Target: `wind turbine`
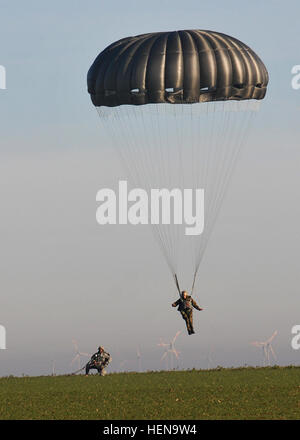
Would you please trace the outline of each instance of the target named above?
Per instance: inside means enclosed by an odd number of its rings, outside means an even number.
[[[78,345],[77,341],[73,339],[72,342],[74,346],[75,350],[75,355],[71,362],[71,366],[77,359],[78,363],[78,369],[82,368],[81,367],[81,356],[86,357],[90,357],[90,354],[82,352],[79,351]]]
[[[161,362],[162,360],[166,359],[167,370],[169,365],[169,360],[171,369],[173,369],[173,365],[174,355],[178,360],[180,352],[175,349],[175,342],[181,331],[178,331],[170,343],[166,343],[161,340],[163,339],[160,339],[160,343],[156,345],[166,348],[161,358]]]
[[[142,370],[141,358],[141,354],[139,346],[138,345],[136,353],[137,357],[138,371],[141,372]]]
[[[55,376],[56,374],[56,370],[55,372],[56,363],[54,359],[52,362],[52,376]]]
[[[251,345],[261,348],[263,353],[263,366],[267,366],[266,365],[270,366],[270,353],[275,361],[277,358],[271,343],[277,334],[277,329],[272,335],[270,338],[263,342],[256,341],[252,342],[251,341]]]

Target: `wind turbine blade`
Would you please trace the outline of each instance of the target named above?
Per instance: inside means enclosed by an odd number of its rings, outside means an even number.
[[[162,342],[156,345],[159,345],[157,346],[165,347],[169,346],[169,344]]]
[[[254,346],[259,347],[263,346],[265,343],[256,341],[252,342],[249,343]]]
[[[172,345],[173,343],[174,345],[175,341],[181,332],[182,331],[178,331],[174,337],[172,341]]]
[[[82,356],[90,357],[90,354],[82,352],[77,353]]]
[[[77,353],[76,356],[72,359],[71,364],[72,365],[79,357],[79,356]]]
[[[277,335],[278,331],[276,330],[272,335],[266,342],[266,343],[270,343],[275,337]]]

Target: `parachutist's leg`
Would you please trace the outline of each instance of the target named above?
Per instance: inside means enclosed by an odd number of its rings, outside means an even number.
[[[187,313],[185,311],[181,311],[182,318],[185,320],[186,325],[188,333],[189,334],[191,334],[191,331],[189,319]]]
[[[188,313],[189,325],[191,333],[192,334],[196,333],[194,332],[193,323],[193,312],[192,310]]]
[[[86,366],[85,370],[85,374],[88,375],[89,373],[90,367],[90,363],[87,363]]]

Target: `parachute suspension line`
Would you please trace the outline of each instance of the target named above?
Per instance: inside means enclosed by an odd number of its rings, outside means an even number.
[[[191,130],[193,134],[192,139],[192,143],[193,159],[192,165],[193,169],[192,173],[193,177],[193,188],[204,188],[201,179],[203,178],[205,166],[205,150],[203,151],[205,140],[204,136],[198,136],[198,132],[203,134],[202,125],[203,117],[197,117],[197,110],[195,106],[191,105]],[[198,239],[193,240],[193,251],[194,259],[193,257],[194,271],[192,272],[196,273],[196,265],[197,249],[197,245]],[[208,105],[204,109],[207,117]],[[196,168],[199,167],[199,169]]]
[[[155,183],[159,187],[159,181],[166,182],[167,172],[164,165],[166,162],[163,156],[163,142],[161,134],[158,134],[159,142],[155,138],[153,146],[148,140],[153,138],[157,133],[157,127],[161,127],[158,119],[157,112],[149,112],[144,106],[146,117],[150,116],[152,127],[145,123],[144,118],[144,112],[137,112],[134,106],[122,111],[117,108],[106,109],[106,114],[102,109],[98,109],[100,119],[105,128],[109,128],[111,137],[114,146],[123,163],[131,181],[137,186],[145,187],[150,190]],[[167,234],[166,228],[160,228],[159,225],[151,225],[156,239],[163,253],[173,277],[176,270],[174,263],[175,249],[172,243],[171,236]],[[153,148],[159,146],[159,158],[155,157],[156,150],[152,156]],[[113,124],[107,124],[108,117],[102,117],[107,115],[107,109],[109,117],[111,115],[113,120]],[[137,137],[140,132],[145,134],[143,141],[138,141]],[[155,182],[151,181],[153,173],[153,168],[156,176]],[[119,139],[116,139],[115,133],[116,131],[120,134]],[[113,130],[114,126],[118,128]]]
[[[137,117],[134,107],[129,109],[129,111],[121,113],[118,107],[108,109],[110,117],[112,115],[113,123],[107,125],[107,117],[103,119],[103,113],[100,108],[98,111],[102,124],[105,124],[105,129],[109,128],[110,134],[113,141],[112,143],[121,159],[128,173],[131,182],[138,186],[146,187],[147,190],[151,188],[151,183],[153,183],[149,177],[153,172],[153,158],[150,157],[150,152],[153,147],[147,140],[157,131],[150,128],[150,133],[147,133],[147,124],[144,123],[143,112],[139,113],[141,117]],[[156,225],[152,225],[153,229],[154,235],[163,253],[173,277],[176,269],[172,263],[172,254],[175,252],[170,250],[172,246],[170,239],[163,228],[161,229]],[[144,141],[139,143],[136,138],[138,132],[146,133]],[[154,163],[158,170],[165,160],[156,160]],[[134,123],[131,117],[132,113],[135,116]],[[117,140],[116,130],[120,135]],[[161,170],[160,175],[167,174]]]
[[[200,114],[199,121],[205,118],[205,129],[203,135],[201,131],[199,131],[199,145],[196,145],[198,152],[198,158],[196,163],[202,163],[202,167],[200,173],[195,173],[198,178],[196,178],[195,188],[202,188],[205,192],[205,200],[209,199],[210,191],[210,176],[212,167],[214,163],[215,150],[217,142],[216,141],[217,137],[216,134],[219,127],[215,128],[216,122],[215,118],[216,108],[216,102],[206,103],[206,113],[203,115]],[[199,243],[204,238],[200,236],[195,238],[194,243],[194,267],[191,291],[193,293],[195,285],[196,277],[198,271],[197,258]],[[205,235],[205,229],[202,234]]]
[[[156,124],[161,139],[164,139],[159,143],[162,162],[167,168],[166,176],[160,181],[163,182],[163,187],[169,186],[169,188],[176,187],[178,186],[178,180],[182,182],[182,168],[181,151],[183,127],[180,121],[176,121],[179,108],[173,105],[166,105],[156,104]],[[171,223],[168,227],[160,226],[166,233],[166,239],[170,245],[173,264],[173,277],[175,272],[177,273],[179,240],[179,226]],[[175,119],[175,131],[176,135],[175,140],[172,141],[172,133],[174,135],[174,127],[172,131],[171,130],[170,118]],[[176,177],[174,183],[174,172]],[[183,187],[180,183],[178,187]],[[155,132],[155,126],[153,131]]]
[[[150,224],[153,234],[164,256],[178,290],[178,268],[179,250],[181,241],[190,246],[192,260],[193,272],[191,292],[193,293],[202,259],[215,223],[241,148],[254,112],[247,112],[251,107],[251,102],[214,102],[176,105],[170,104],[150,104],[146,106],[135,106],[125,105],[118,107],[97,108],[101,123],[109,137],[110,143],[117,152],[128,174],[129,180],[137,187],[145,188],[150,193],[151,189],[176,188],[184,188],[204,189],[205,205],[205,222],[203,234],[186,238],[183,233],[183,226],[171,221],[170,225],[160,224]]]
[[[142,141],[140,146],[143,151],[137,151],[137,157],[140,156],[141,160],[146,162],[144,166],[144,177],[148,177],[148,191],[149,193],[155,184],[158,188],[162,175],[162,181],[165,181],[167,174],[165,167],[165,161],[163,157],[163,152],[159,121],[156,118],[156,112],[150,112],[149,116],[147,110],[145,107],[145,111],[140,112],[141,114],[142,127],[141,128],[142,132],[146,134],[145,139],[146,141],[144,145]],[[172,247],[172,243],[169,236],[167,234],[165,228],[160,228],[157,224],[152,225],[150,222],[155,237],[164,255],[173,277],[176,269],[174,266],[172,255],[173,254]],[[150,119],[152,127],[145,123],[144,118],[145,113]],[[157,161],[156,152],[158,148],[159,159]],[[140,185],[143,186],[143,179],[140,180]],[[154,139],[153,146],[149,140]],[[154,153],[151,158],[151,153],[154,149]],[[151,176],[154,176],[154,180],[151,180]],[[159,130],[157,134],[157,127],[159,127]],[[155,140],[153,136],[159,138]],[[135,113],[135,108],[132,109]]]
[[[171,134],[168,139],[169,142],[167,150],[169,151],[169,157],[168,163],[170,168],[174,168],[168,173],[171,175],[173,170],[173,182],[170,182],[170,188],[174,188],[183,189],[184,187],[184,171],[183,154],[182,150],[183,146],[183,137],[184,125],[182,122],[183,109],[184,105],[171,105],[170,109],[171,113],[171,116],[174,120],[175,130],[175,134],[173,128],[173,138],[175,136],[175,141],[173,146],[170,142]],[[176,274],[178,266],[180,254],[179,255],[180,241],[180,226],[175,224],[175,220],[174,223],[170,225],[171,232],[175,246],[174,252],[175,250],[174,258],[176,258]],[[175,150],[175,165],[174,162],[174,153],[171,157],[171,147],[173,151]],[[165,110],[166,120],[168,108],[166,105],[164,109]],[[165,124],[170,128],[171,122]]]
[[[152,182],[152,187],[149,188],[150,192],[155,183],[156,188],[159,188],[161,182],[167,182],[169,174],[167,169],[167,162],[164,156],[164,141],[159,119],[160,116],[157,103],[155,105],[153,111],[150,115],[151,125],[151,132],[146,135],[150,140],[157,132],[157,139],[148,151],[154,151],[152,159],[152,168],[157,172],[156,181]],[[173,278],[176,271],[176,266],[174,263],[174,257],[175,253],[174,246],[172,242],[170,234],[167,233],[167,229],[165,227],[155,224],[151,225],[154,235],[160,237],[159,244],[164,254],[167,258]],[[145,124],[146,129],[147,124]]]
[[[195,285],[196,280],[198,269],[197,267],[194,273],[192,285],[191,290],[191,294],[192,296],[194,291]]]
[[[97,107],[97,109],[100,119],[101,124],[104,130],[103,130],[108,142],[108,144],[112,146],[120,159],[124,167],[132,182],[136,182],[136,177],[139,173],[135,163],[133,161],[130,167],[123,150],[119,145],[120,140],[118,135],[120,131],[123,132],[124,130],[122,126],[123,125],[122,118],[119,117],[118,110],[115,108],[112,109],[108,108],[102,109],[101,107]],[[128,145],[128,141],[126,136],[122,136],[123,138],[125,149],[130,150],[130,146]],[[134,170],[131,169],[134,168]]]
[[[170,107],[166,106],[162,107],[163,117],[163,121],[164,132],[166,136],[163,145],[164,149],[167,153],[165,160],[168,167],[168,174],[169,178],[168,183],[169,189],[176,186],[174,183],[180,181],[180,168],[179,157],[178,132],[175,138],[175,143],[174,140],[174,128],[172,131],[171,121],[172,119],[176,120],[176,113],[178,110],[172,104]],[[178,227],[174,224],[171,223],[167,228],[166,226],[166,231],[173,246],[173,260],[176,274],[178,269],[179,246],[179,242]],[[159,114],[157,114],[158,119],[157,122],[159,126]],[[175,127],[176,133],[178,127]],[[175,175],[177,178],[173,179]],[[168,113],[169,110],[172,113]]]
[[[180,297],[181,295],[181,293],[178,280],[177,275],[176,273],[174,276],[175,282],[179,295]]]
[[[192,162],[191,165],[192,170],[193,188],[200,188],[200,179],[199,174],[202,175],[203,165],[203,161],[199,161],[199,155],[202,148],[202,142],[200,137],[197,146],[197,134],[195,126],[197,122],[195,121],[194,110],[193,111],[194,106],[190,103],[190,121],[191,127],[190,125],[191,135],[191,158]],[[197,243],[193,240],[193,254],[194,274],[196,270],[196,264],[195,266],[196,258],[196,249],[197,249],[196,245]],[[199,131],[201,134],[202,130],[201,124],[202,122],[202,118],[199,118]],[[197,164],[199,164],[200,169],[197,171]]]
[[[199,152],[198,158],[193,162],[197,164],[201,164],[201,156],[204,157],[205,169],[205,174],[211,177],[203,179],[203,171],[196,173],[197,179],[193,186],[197,188],[201,187],[205,189],[205,228],[203,234],[193,241],[194,245],[195,264],[191,290],[193,294],[200,264],[207,245],[208,240],[213,229],[235,166],[240,150],[243,145],[255,112],[250,110],[257,110],[256,104],[244,102],[242,106],[237,103],[230,103],[230,107],[226,109],[226,103],[217,103],[222,116],[215,129],[214,143],[210,142],[211,137],[206,137],[200,136],[199,142],[196,147],[196,152],[192,151],[192,158]],[[242,122],[233,114],[241,108],[246,111],[242,113]],[[195,118],[195,113],[191,111],[191,121]],[[208,169],[211,164],[217,164],[213,169]],[[206,108],[206,117],[211,109]],[[213,114],[216,113],[216,105],[213,109]],[[203,143],[207,150],[202,151]],[[203,119],[200,113],[199,122]],[[235,123],[235,124],[230,123],[232,118]],[[190,131],[193,133],[193,126]],[[193,106],[192,109],[197,108]]]
[[[167,168],[166,175],[164,179],[160,182],[166,182],[168,187],[171,188],[172,186],[172,166],[173,168],[171,153],[170,155],[171,147],[171,140],[170,125],[168,120],[167,109],[165,105],[162,109],[163,117],[163,130],[165,137],[163,138],[160,121],[159,104],[156,104],[156,123],[159,128],[160,138],[164,140],[160,143],[160,147],[161,157],[163,161]],[[164,228],[171,248],[172,254],[172,259],[174,267],[174,272],[177,272],[178,260],[177,262],[178,252],[178,241],[174,235],[174,225],[170,224],[169,226]],[[163,152],[165,151],[165,158]]]
[[[209,201],[208,206],[206,209],[206,222],[207,226],[206,231],[201,242],[196,263],[196,268],[195,275],[197,273],[203,257],[209,238],[211,234],[219,212],[234,170],[236,162],[239,156],[240,151],[243,145],[255,113],[254,111],[248,112],[246,111],[252,108],[248,106],[245,111],[241,122],[235,116],[234,120],[235,124],[229,123],[227,125],[231,127],[224,136],[222,143],[224,147],[223,156],[221,163],[225,163],[222,169],[217,171],[216,176],[217,179],[216,190],[212,191],[213,196]],[[230,148],[231,144],[231,149],[230,154],[226,153]],[[239,130],[238,131],[234,125],[238,125]],[[230,120],[232,115],[230,112]],[[233,132],[237,132],[236,136]],[[227,161],[225,160],[228,154]]]
[[[195,125],[193,118],[194,113],[193,108],[195,108],[191,105],[191,122],[192,142],[191,154],[192,156],[192,168],[193,184],[193,188],[200,188],[200,179],[204,174],[203,170],[204,170],[203,164],[206,163],[204,159],[200,161],[198,157],[203,155],[200,154],[202,149],[202,138],[200,135],[198,142],[198,146],[196,140],[199,136],[196,136],[194,125]],[[191,296],[193,293],[194,287],[197,269],[196,266],[196,258],[197,240],[193,242],[193,252],[194,256],[193,260],[194,264],[194,269],[193,273],[194,273],[192,285],[191,290]],[[203,118],[199,118],[199,132],[202,132],[200,125]],[[200,170],[195,170],[196,164],[201,164]]]
[[[222,166],[225,167],[222,155],[222,146],[224,151],[226,150],[227,144],[227,129],[228,127],[227,114],[221,110],[219,114],[220,116],[220,120],[215,130],[216,120],[215,112],[216,110],[216,103],[214,103],[214,108],[211,116],[213,119],[212,126],[215,134],[213,140],[211,135],[207,146],[208,150],[208,155],[207,166],[205,170],[206,174],[203,180],[203,187],[206,194],[205,201],[205,229],[202,236],[198,240],[200,247],[202,242],[204,241],[211,222],[211,215],[210,202],[214,195],[215,188],[218,175],[222,170]],[[195,273],[197,273],[199,266],[198,258],[196,258],[195,267]],[[219,180],[222,184],[222,179]],[[199,253],[199,246],[198,248],[198,255]]]

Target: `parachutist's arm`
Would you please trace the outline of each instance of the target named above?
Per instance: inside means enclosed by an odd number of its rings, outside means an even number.
[[[172,307],[177,307],[179,305],[180,301],[180,300],[179,298],[176,302],[172,303]]]
[[[192,306],[196,309],[200,311],[204,310],[202,309],[204,308],[200,308],[197,304],[196,301],[192,299]]]

